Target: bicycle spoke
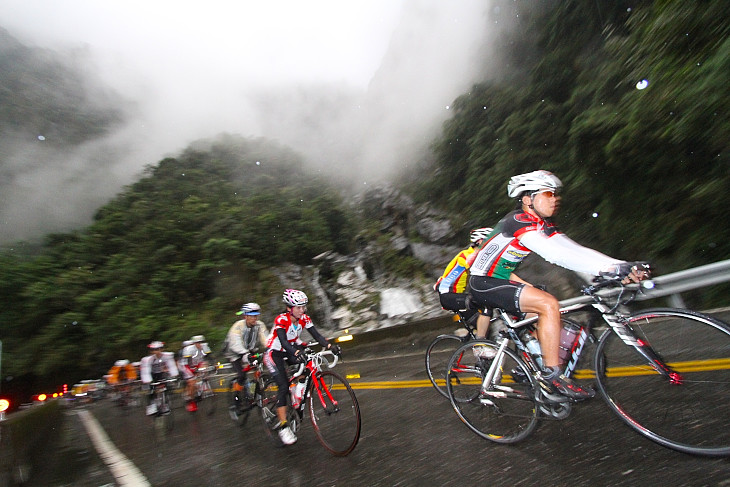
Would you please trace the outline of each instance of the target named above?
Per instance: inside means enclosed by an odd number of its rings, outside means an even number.
[[[714,456],[730,455],[730,408],[727,401],[730,396],[730,329],[723,323],[693,312],[663,309],[649,310],[632,315],[630,324],[641,344],[648,344],[671,373],[662,375],[663,367],[656,367],[634,348],[625,344],[616,334],[609,331],[602,338],[597,349],[596,366],[599,389],[609,405],[625,423],[644,436],[665,446],[689,453]]]
[[[426,369],[429,379],[436,390],[443,396],[448,398],[446,387],[446,373],[449,360],[454,351],[464,342],[461,338],[455,335],[440,335],[433,340],[427,349],[425,358],[426,364]]]
[[[325,371],[313,378],[308,402],[310,419],[320,443],[334,455],[341,456],[349,454],[356,447],[360,434],[361,422],[359,405],[353,391],[345,379],[331,371]]]
[[[511,350],[506,350],[498,362],[494,364],[495,359],[480,358],[473,348],[474,346],[490,348],[496,354],[497,346],[492,342],[484,341],[466,343],[452,355],[448,367],[447,391],[453,407],[459,417],[470,429],[483,438],[500,443],[514,443],[527,437],[537,425],[537,413],[532,377],[524,365]],[[484,380],[491,373],[492,379],[485,387]]]

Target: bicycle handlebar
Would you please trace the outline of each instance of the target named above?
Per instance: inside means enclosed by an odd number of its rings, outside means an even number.
[[[292,376],[292,378],[301,376],[308,362],[314,362],[313,367],[319,370],[325,362],[328,368],[333,368],[338,363],[339,357],[330,350],[324,350],[315,353],[310,349],[305,349],[304,353],[306,354],[307,359],[307,363],[300,363],[298,369]],[[328,360],[324,355],[331,355],[335,359],[332,361]]]

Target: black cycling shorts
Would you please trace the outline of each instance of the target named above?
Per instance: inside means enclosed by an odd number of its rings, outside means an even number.
[[[473,299],[479,307],[490,308],[499,308],[511,314],[522,314],[519,303],[520,295],[526,284],[514,281],[483,276],[472,275],[469,279],[469,290]]]

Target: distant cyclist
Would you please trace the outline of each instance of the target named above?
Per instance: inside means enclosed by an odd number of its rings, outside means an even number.
[[[517,199],[517,209],[508,214],[499,222],[490,236],[483,241],[468,263],[470,267],[469,291],[478,305],[490,308],[497,307],[514,314],[538,313],[537,333],[543,355],[544,369],[539,375],[541,386],[551,393],[559,393],[574,399],[592,398],[595,393],[592,389],[581,387],[560,373],[559,362],[559,351],[561,324],[558,301],[554,296],[529,284],[514,273],[525,257],[533,251],[548,261],[574,271],[595,275],[606,272],[619,274],[622,268],[629,266],[626,262],[610,257],[578,244],[559,231],[551,218],[557,213],[560,199],[558,193],[563,183],[553,174],[543,169],[511,177],[507,187],[508,197]],[[636,282],[648,276],[646,272],[635,268],[627,279]]]
[[[140,363],[140,375],[142,383],[149,387],[149,391],[146,411],[147,415],[152,415],[157,413],[157,407],[153,400],[154,396],[154,389],[150,386],[154,382],[158,382],[169,378],[173,378],[179,375],[173,352],[164,352],[164,343],[160,341],[153,341],[148,346],[150,354],[143,358]],[[159,411],[164,413],[166,411]]]
[[[231,363],[236,375],[236,381],[233,386],[235,393],[241,392],[246,381],[246,373],[244,369],[251,361],[251,355],[265,351],[267,339],[267,330],[265,325],[259,318],[261,311],[260,305],[252,301],[243,305],[241,309],[236,314],[244,318],[236,321],[229,330],[226,338],[225,355]]]
[[[298,440],[286,421],[287,402],[289,395],[287,368],[286,363],[304,363],[306,359],[303,349],[305,344],[300,337],[302,331],[305,327],[312,337],[321,345],[336,354],[340,354],[340,347],[329,343],[315,328],[309,316],[305,314],[308,301],[306,294],[300,290],[286,289],[283,295],[283,300],[288,310],[275,318],[273,330],[267,341],[267,350],[264,356],[264,363],[277,384],[277,415],[279,419],[279,437],[283,443],[289,445]]]
[[[440,303],[444,309],[456,312],[461,311],[464,318],[467,322],[477,313],[477,309],[467,309],[467,294],[468,272],[467,261],[484,239],[492,232],[492,228],[485,227],[470,230],[470,246],[459,252],[449,263],[443,273],[434,286],[434,288],[439,294]],[[486,338],[489,322],[489,317],[480,313],[477,318],[476,331],[477,338]]]
[[[184,348],[182,352],[182,357],[179,362],[179,368],[183,378],[186,382],[186,410],[190,412],[197,412],[196,389],[196,383],[195,374],[199,367],[207,367],[208,363],[206,358],[210,352],[205,343],[205,339],[203,335],[195,335],[190,340],[191,344]]]

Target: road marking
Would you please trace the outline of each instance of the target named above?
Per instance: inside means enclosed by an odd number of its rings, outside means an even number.
[[[116,480],[120,486],[139,487],[148,487],[152,485],[149,482],[138,468],[122,453],[116,447],[111,441],[102,427],[93,415],[88,410],[78,410],[77,413],[81,419],[97,451],[104,462],[108,466]]]

